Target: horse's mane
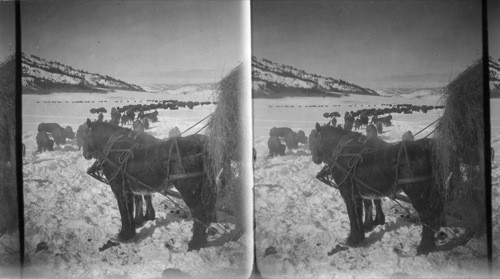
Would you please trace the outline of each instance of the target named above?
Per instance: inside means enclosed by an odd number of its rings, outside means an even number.
[[[121,135],[128,135],[132,134],[134,138],[135,137],[145,142],[149,142],[153,143],[160,142],[161,140],[147,133],[139,133],[132,130],[132,129],[114,125],[105,122],[95,121],[93,122],[92,123],[92,127],[95,126],[100,126],[111,129],[114,133],[118,131]]]
[[[332,129],[333,129],[335,133],[337,133],[343,136],[347,136],[349,138],[361,144],[366,145],[370,143],[375,144],[386,144],[388,143],[383,140],[378,138],[369,138],[361,133],[352,131],[349,131],[339,127],[328,126],[324,126],[321,128]]]

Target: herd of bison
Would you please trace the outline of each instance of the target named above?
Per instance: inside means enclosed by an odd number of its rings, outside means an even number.
[[[392,117],[391,113],[397,113],[410,114],[414,112],[421,112],[426,113],[433,109],[443,109],[444,106],[417,105],[405,104],[399,104],[394,106],[384,105],[390,107],[380,108],[361,109],[356,111],[345,112],[344,119],[344,126],[337,124],[337,117],[342,117],[339,112],[324,113],[323,116],[330,119],[329,125],[341,127],[346,130],[350,131],[359,129],[365,126],[367,138],[378,137],[378,133],[382,133],[384,125],[387,127],[392,125]],[[270,130],[268,142],[269,156],[272,157],[280,155],[285,155],[286,147],[290,150],[297,149],[299,143],[305,144],[309,139],[302,130],[295,132],[291,129],[287,127],[274,127]],[[410,130],[403,135],[402,140],[413,140],[414,137]],[[286,143],[282,144],[282,139]]]
[[[362,109],[355,111],[345,112],[344,119],[344,126],[337,124],[337,118],[341,117],[339,112],[324,113],[323,116],[330,119],[329,124],[335,126],[339,126],[350,131],[353,129],[357,130],[365,126],[368,137],[376,137],[383,131],[383,127],[391,126],[392,113],[397,113],[410,114],[414,112],[420,112],[427,113],[429,110],[445,108],[442,106],[438,106],[402,104],[391,106],[385,104],[386,108],[376,108]],[[111,118],[108,122],[113,125],[124,125],[132,123],[133,130],[139,132],[143,132],[148,129],[150,124],[158,121],[158,113],[157,109],[165,109],[176,110],[180,108],[192,108],[199,105],[213,104],[210,102],[201,102],[169,100],[165,100],[160,102],[149,104],[142,104],[128,105],[121,107],[112,108],[110,113]],[[37,152],[52,151],[54,147],[54,143],[58,145],[66,143],[66,139],[76,139],[79,150],[83,143],[83,135],[86,128],[86,124],[81,125],[75,134],[70,126],[63,128],[58,123],[40,123],[38,127],[38,133],[36,137],[38,148]],[[300,130],[296,132],[287,127],[275,127],[270,130],[268,142],[269,154],[270,158],[278,155],[283,156],[287,148],[290,150],[298,148],[299,143],[306,144],[308,139],[304,131]],[[106,109],[102,107],[89,109],[91,114],[98,114],[97,121],[104,121],[104,113],[108,113]],[[404,134],[404,139],[412,139],[411,131]],[[168,136],[175,136],[179,134],[178,128],[174,134]],[[50,133],[53,139],[48,138]]]
[[[177,110],[180,108],[187,108],[192,109],[196,106],[211,104],[217,104],[214,102],[201,102],[169,100],[166,100],[151,104],[142,104],[128,105],[121,107],[113,107],[110,112],[111,118],[108,122],[113,125],[124,125],[132,123],[133,130],[137,132],[143,132],[149,128],[150,123],[158,122],[158,113],[157,109],[164,109]],[[75,135],[70,125],[63,128],[57,123],[42,123],[38,124],[38,133],[36,137],[38,148],[37,153],[54,150],[54,143],[59,146],[61,144],[66,144],[66,139],[76,139],[78,149],[81,149],[83,142],[83,138],[86,128],[86,124],[80,125]],[[98,114],[97,121],[104,122],[104,114],[108,111],[103,107],[99,108],[94,108],[90,109],[90,113],[94,114]],[[174,128],[168,137],[177,136],[181,133],[178,128]],[[52,134],[52,139],[48,136]],[[25,149],[23,144],[23,151]],[[155,111],[147,112],[151,110]]]

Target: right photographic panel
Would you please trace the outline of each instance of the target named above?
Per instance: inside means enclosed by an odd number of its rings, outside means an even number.
[[[255,239],[257,267],[264,278],[346,278],[472,278],[489,276],[487,219],[493,217],[493,255],[498,255],[498,206],[500,172],[493,160],[493,216],[486,210],[489,198],[486,192],[485,167],[490,154],[485,153],[484,108],[483,64],[488,63],[493,74],[500,69],[497,40],[491,32],[490,62],[483,60],[482,15],[481,1],[254,1],[251,8],[252,24],[252,71],[254,170]],[[491,99],[493,148],[500,142],[500,128],[495,128],[497,104]],[[499,74],[490,81],[491,88],[498,89]]]
[[[498,159],[495,159],[495,151],[500,151],[500,1],[489,0],[487,3],[488,31],[489,73],[490,83],[489,81],[490,97],[490,130],[491,134],[492,158],[491,172],[492,178],[492,190],[491,194],[492,208],[492,240],[493,266],[495,274],[500,274],[500,165]]]

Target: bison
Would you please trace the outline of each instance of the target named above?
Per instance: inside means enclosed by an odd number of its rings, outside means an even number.
[[[36,137],[36,141],[38,146],[38,148],[37,152],[40,153],[46,151],[53,151],[54,141],[49,138],[47,132],[43,131],[40,132],[39,131]]]
[[[67,125],[64,129],[66,138],[70,139],[74,139],[75,137],[75,133],[73,132],[72,127],[68,126]]]
[[[42,132],[51,133],[54,129],[58,128],[62,128],[61,127],[59,124],[55,123],[43,123],[43,122],[38,125],[38,132]]]
[[[267,143],[268,145],[269,151],[269,155],[271,158],[279,155],[281,156],[285,155],[285,151],[286,147],[284,144],[282,144],[278,136],[270,136]]]
[[[84,144],[85,140],[85,135],[88,128],[89,127],[85,124],[81,125],[80,125],[78,129],[76,135],[76,137],[78,149],[79,151]]]
[[[65,130],[61,127],[57,127],[59,128],[55,128],[52,132],[52,135],[55,143],[58,145],[62,144],[66,144],[66,137]]]

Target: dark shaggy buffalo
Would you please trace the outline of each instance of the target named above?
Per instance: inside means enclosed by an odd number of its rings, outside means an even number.
[[[66,144],[66,136],[65,131],[63,128],[59,127],[60,128],[55,128],[52,132],[52,134],[54,141],[57,145],[64,144]]]
[[[357,130],[361,127],[361,120],[358,118],[356,118],[354,124],[354,129]]]
[[[148,118],[144,118],[143,122],[144,126],[145,129],[149,129],[149,125],[150,125]]]
[[[272,136],[279,137],[285,137],[289,134],[294,132],[293,131],[291,128],[285,127],[274,127],[270,130],[269,135],[270,137],[274,137]]]
[[[144,133],[145,132],[144,125],[141,120],[136,120],[135,122],[134,120],[133,127],[133,131],[138,132]]]
[[[107,110],[103,107],[99,108],[94,108],[90,109],[90,111],[92,114],[99,113],[107,113]]]
[[[284,139],[286,146],[289,150],[296,149],[298,148],[298,142],[299,144],[298,138],[298,134],[292,131],[291,133],[287,134],[284,138]]]
[[[346,112],[344,118],[344,129],[347,131],[351,131],[353,127],[355,119],[354,118],[349,112]]]
[[[298,142],[304,144],[306,144],[308,142],[308,138],[305,134],[304,131],[300,130],[299,130],[297,134],[298,136]]]
[[[61,128],[61,126],[59,124],[55,123],[43,123],[43,122],[38,125],[38,132],[43,132],[50,133],[56,128]]]
[[[359,118],[361,122],[362,127],[364,124],[364,126],[368,125],[369,117],[365,114],[361,114]]]
[[[36,139],[38,147],[38,148],[37,152],[40,153],[46,151],[52,151],[53,149],[54,141],[49,138],[47,132],[43,131],[37,133]]]
[[[80,125],[78,129],[76,135],[76,137],[78,149],[79,151],[84,144],[85,136],[85,135],[88,128],[89,127],[85,124],[81,125]]]
[[[158,111],[154,110],[156,111],[150,113],[146,113],[144,114],[144,118],[150,119],[148,120],[154,123],[157,122],[158,122]]]
[[[268,145],[269,151],[269,155],[270,157],[274,157],[279,155],[281,156],[285,155],[286,146],[283,144],[281,142],[278,136],[270,136],[267,143]]]
[[[389,116],[382,117],[378,117],[378,119],[376,119],[384,125],[387,126],[391,126],[392,124],[391,119],[392,121],[392,115],[387,115]]]
[[[70,139],[74,139],[75,137],[75,133],[73,132],[72,127],[68,126],[67,125],[64,129],[66,138]]]
[[[128,115],[127,114],[123,114],[121,117],[121,125],[125,125],[132,121]]]

